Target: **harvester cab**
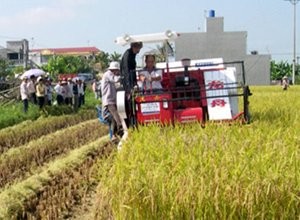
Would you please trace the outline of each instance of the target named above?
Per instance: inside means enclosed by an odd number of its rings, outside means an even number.
[[[129,92],[121,91],[117,91],[117,104],[118,110],[121,116],[128,121],[130,126],[134,126],[138,124],[159,123],[164,124],[185,123],[198,121],[204,124],[207,120],[218,121],[227,121],[240,120],[244,123],[249,123],[250,119],[249,106],[249,102],[248,98],[251,94],[249,88],[246,84],[245,79],[244,61],[224,62],[222,58],[200,59],[192,60],[187,58],[179,61],[164,62],[156,64],[156,67],[162,71],[161,90],[149,89],[146,91],[137,86]],[[116,39],[116,44],[125,45],[134,42],[140,42],[147,43],[171,41],[181,36],[173,31],[167,31],[162,33],[141,35],[125,35]],[[130,108],[126,107],[130,105]]]

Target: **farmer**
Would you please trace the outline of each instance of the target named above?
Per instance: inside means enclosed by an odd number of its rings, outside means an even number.
[[[288,77],[286,76],[285,75],[282,79],[282,88],[283,90],[287,90],[287,89],[289,86]]]
[[[116,99],[116,94],[117,94],[115,82],[116,84],[120,79],[119,75],[120,67],[118,62],[112,61],[114,62],[111,62],[108,69],[104,74],[102,80],[101,86],[102,98],[102,112],[106,112],[105,111],[106,108],[111,115],[112,115],[113,119],[110,125],[111,129],[113,133],[112,137],[112,141],[116,139],[116,135],[123,136],[124,131],[122,127],[122,122],[119,114],[117,110]],[[103,118],[105,117],[104,115]]]
[[[36,86],[36,95],[39,107],[39,109],[42,109],[44,107],[45,103],[46,87],[44,83],[44,79],[42,77],[38,77],[37,80],[38,84]]]
[[[27,86],[28,82],[28,78],[26,77],[25,76],[22,80],[22,82],[20,86],[20,91],[21,97],[23,104],[23,109],[24,113],[27,113],[28,109],[28,104],[29,92]]]
[[[29,97],[33,104],[37,104],[36,91],[36,79],[35,75],[31,75],[30,78],[29,82],[27,84],[28,91],[29,93]]]
[[[125,105],[127,116],[126,122],[127,126],[135,124],[135,120],[133,116],[133,109],[131,105],[131,93],[133,88],[137,85],[136,66],[136,56],[140,51],[143,46],[142,42],[135,42],[131,43],[130,48],[126,50],[122,57],[121,64],[121,69],[120,67],[121,72],[122,84],[125,91],[126,96]]]
[[[130,48],[126,50],[122,57],[120,70],[121,72],[122,82],[124,89],[126,92],[130,92],[133,87],[137,84],[136,69],[136,56],[140,51],[140,50],[143,46],[142,42],[133,42],[135,43],[131,43]]]
[[[155,64],[155,55],[151,54],[145,56],[145,61],[146,65],[143,70],[139,74],[139,78],[141,81],[140,85],[139,85],[143,91],[147,91],[147,90],[151,92],[154,91],[158,91],[162,89],[161,81],[162,79],[162,72],[160,69],[156,69]]]

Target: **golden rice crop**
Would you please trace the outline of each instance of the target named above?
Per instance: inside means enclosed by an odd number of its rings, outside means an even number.
[[[105,166],[99,169],[100,182],[98,188],[98,201],[94,212],[96,219],[246,219],[300,219],[300,139],[299,132],[300,126],[298,106],[300,106],[299,94],[300,86],[293,86],[287,91],[282,91],[280,87],[251,87],[253,95],[250,99],[250,108],[253,122],[248,125],[211,123],[209,121],[203,129],[200,124],[178,125],[172,127],[146,126],[130,132],[130,137],[121,150],[107,162]]]

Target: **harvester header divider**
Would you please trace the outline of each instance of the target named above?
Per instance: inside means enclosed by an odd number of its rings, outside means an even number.
[[[168,30],[167,31],[159,33],[146,34],[136,35],[130,35],[126,34],[122,36],[116,38],[115,42],[116,44],[124,46],[128,44],[136,42],[151,43],[161,42],[168,41],[172,41],[176,39],[179,35],[179,34],[174,31]]]

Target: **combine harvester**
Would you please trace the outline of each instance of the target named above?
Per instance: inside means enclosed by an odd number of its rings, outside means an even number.
[[[117,91],[117,105],[120,115],[127,121],[130,126],[144,125],[150,123],[170,124],[179,123],[199,122],[204,125],[207,121],[235,121],[239,120],[243,123],[249,123],[250,119],[248,98],[251,94],[249,88],[246,84],[245,79],[244,61],[224,62],[222,58],[213,58],[211,59],[201,59],[197,60],[183,59],[181,61],[157,63],[155,67],[162,70],[162,80],[161,82],[163,89],[157,90],[146,90],[136,87],[130,91]],[[162,33],[139,35],[125,35],[117,38],[116,43],[123,46],[135,42],[151,43],[160,42],[168,43],[168,41],[172,41],[181,35],[173,31],[167,31]],[[132,108],[128,108],[129,104]]]

